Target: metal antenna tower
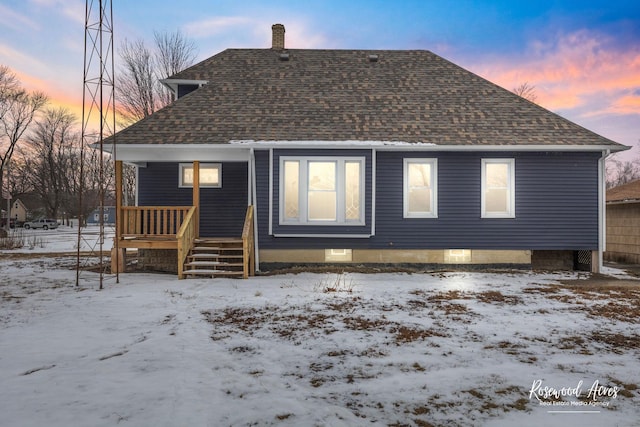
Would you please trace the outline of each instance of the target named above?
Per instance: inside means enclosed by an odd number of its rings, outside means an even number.
[[[99,287],[103,290],[104,266],[103,250],[104,234],[104,212],[106,185],[105,179],[104,138],[115,134],[115,92],[113,30],[113,16],[111,0],[86,0],[85,17],[84,52],[82,139],[80,161],[81,189],[79,193],[77,254],[76,277],[76,287],[79,283],[80,269],[80,251],[82,243],[82,227],[84,219],[83,198],[83,189],[85,188],[84,151],[90,145],[99,147],[98,193],[99,199],[99,253],[100,272]],[[112,150],[112,158],[115,159],[115,140]],[[118,273],[115,280],[119,281]]]

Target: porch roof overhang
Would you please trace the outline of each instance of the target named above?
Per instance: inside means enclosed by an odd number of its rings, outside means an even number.
[[[357,149],[374,149],[380,151],[410,151],[433,152],[441,151],[458,152],[531,152],[535,151],[544,152],[614,152],[627,150],[631,148],[623,145],[590,145],[544,144],[483,145],[443,145],[428,143],[413,143],[394,141],[252,141],[231,141],[227,144],[126,144],[118,145],[115,151],[117,160],[132,162],[177,161],[186,161],[214,159],[218,161],[249,161],[251,150],[272,149],[329,149],[334,150]],[[104,151],[114,153],[113,145],[104,146]]]

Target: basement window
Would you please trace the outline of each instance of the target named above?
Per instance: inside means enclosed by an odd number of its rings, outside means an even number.
[[[325,262],[352,262],[352,249],[325,249]]]
[[[218,188],[222,187],[222,165],[219,163],[202,163],[199,168],[199,186],[202,187]],[[189,163],[181,163],[179,166],[179,188],[193,188],[193,164]]]
[[[444,262],[448,264],[464,264],[471,263],[471,250],[467,249],[450,249],[445,251],[444,256]]]

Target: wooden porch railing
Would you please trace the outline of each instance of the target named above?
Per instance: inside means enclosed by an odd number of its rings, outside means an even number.
[[[120,219],[121,225],[118,238],[127,237],[166,237],[168,238],[177,236],[178,231],[184,223],[188,214],[193,207],[189,206],[122,206]]]
[[[253,276],[255,272],[254,235],[254,210],[251,204],[247,209],[242,235],[243,251],[243,278],[247,279],[250,275]]]
[[[196,231],[197,207],[194,206],[190,208],[180,227],[176,236],[177,240],[178,279],[184,279],[184,264],[193,244],[194,240],[197,238]]]

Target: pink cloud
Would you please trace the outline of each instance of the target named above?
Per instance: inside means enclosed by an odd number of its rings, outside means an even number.
[[[621,51],[605,36],[582,30],[574,33],[559,36],[556,41],[548,43],[537,41],[531,43],[525,61],[516,61],[503,58],[482,64],[478,68],[483,76],[508,89],[515,87],[525,82],[536,86],[536,94],[541,105],[552,110],[562,109],[583,108],[587,107],[593,113],[610,113],[619,114],[623,108],[625,112],[640,114],[640,109],[631,110],[625,108],[632,106],[627,98],[630,90],[640,87],[640,46],[627,51]]]

